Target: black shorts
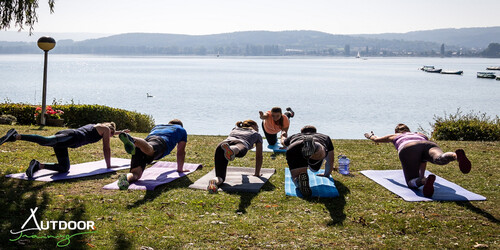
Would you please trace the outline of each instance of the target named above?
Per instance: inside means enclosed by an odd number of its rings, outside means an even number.
[[[167,148],[166,144],[162,138],[157,136],[152,136],[145,139],[148,143],[148,144],[152,146],[154,151],[154,155],[153,156],[149,156],[145,154],[138,148],[136,148],[136,151],[131,160],[131,169],[139,167],[141,167],[143,171],[148,163],[149,164],[154,160],[156,160],[161,159],[164,153],[167,149]]]
[[[316,172],[317,171],[321,168],[323,161],[324,160],[315,160],[309,159],[309,160],[303,157],[302,152],[303,143],[299,143],[297,144],[291,145],[291,146],[287,148],[286,155],[287,162],[290,170],[296,169],[299,168],[307,167],[309,166],[312,170]]]

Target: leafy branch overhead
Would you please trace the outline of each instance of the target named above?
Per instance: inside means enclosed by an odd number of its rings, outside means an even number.
[[[30,34],[32,33],[34,24],[38,22],[37,9],[39,7],[38,0],[0,0],[0,14],[1,20],[0,25],[0,29],[6,29],[10,28],[12,23],[21,30],[26,26],[29,27]],[[54,12],[54,8],[55,0],[48,0],[48,5],[52,14]]]

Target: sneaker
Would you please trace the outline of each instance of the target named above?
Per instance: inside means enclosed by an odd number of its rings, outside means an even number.
[[[302,154],[304,157],[304,158],[308,159],[315,153],[316,149],[316,145],[314,144],[313,137],[309,135],[307,135],[303,141]]]
[[[311,196],[312,195],[312,191],[309,185],[309,178],[307,173],[301,173],[298,178],[299,189],[303,196],[307,198]]]
[[[216,185],[216,181],[214,180],[210,180],[207,188],[209,194],[214,194],[218,192],[218,186]]]
[[[6,133],[6,135],[0,138],[0,145],[1,145],[6,142],[12,142],[16,141],[16,136],[18,135],[17,131],[13,128]]]
[[[289,118],[293,118],[295,113],[294,112],[290,107],[287,107],[286,110],[290,114]]]
[[[459,167],[462,173],[466,174],[470,172],[471,170],[471,163],[466,156],[464,151],[463,149],[459,149],[455,151],[455,152],[457,156],[457,160],[459,165]]]
[[[127,174],[120,174],[118,178],[118,186],[120,190],[127,190],[130,184],[129,183],[127,179]]]
[[[434,192],[434,187],[433,185],[435,181],[436,177],[437,176],[430,174],[427,178],[423,188],[423,195],[428,198],[431,198]]]
[[[36,171],[40,170],[40,162],[34,159],[30,162],[28,169],[26,171],[26,176],[30,179],[34,178],[33,177],[33,175]]]
[[[227,160],[229,161],[233,161],[235,158],[235,154],[231,148],[230,147],[228,143],[223,143],[222,142],[221,147],[224,151],[224,155]]]
[[[135,153],[135,146],[134,144],[135,140],[127,133],[120,133],[119,136],[119,138],[124,144],[125,149],[128,154],[134,155]]]

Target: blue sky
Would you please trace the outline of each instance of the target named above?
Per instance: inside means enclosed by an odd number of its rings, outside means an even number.
[[[40,7],[38,11],[39,21],[35,26],[35,32],[82,32],[114,34],[132,32],[189,34],[193,35],[222,33],[238,31],[259,30],[281,31],[286,30],[315,30],[335,34],[383,33],[392,32],[401,33],[410,31],[446,28],[481,27],[500,26],[499,9],[500,11],[500,0],[440,0],[436,1],[424,0],[415,1],[397,0],[380,0],[374,1],[352,0],[310,0],[306,1],[290,0],[146,0],[139,1],[123,0],[74,0],[56,1],[54,14],[49,13],[47,0],[39,0]],[[19,30],[12,26],[10,31]]]

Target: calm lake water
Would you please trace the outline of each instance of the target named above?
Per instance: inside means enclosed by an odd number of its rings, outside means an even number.
[[[484,112],[493,117],[500,114],[500,81],[476,78],[476,72],[483,71],[489,66],[500,66],[500,59],[466,58],[371,58],[365,60],[350,58],[311,58],[185,57],[115,57],[50,54],[49,58],[47,103],[51,104],[54,99],[61,103],[98,104],[136,111],[152,115],[157,123],[165,123],[174,118],[182,119],[189,134],[227,135],[237,120],[250,119],[259,121],[258,110],[267,111],[273,106],[292,107],[297,114],[291,121],[290,133],[297,133],[303,125],[311,124],[317,127],[318,131],[340,139],[363,139],[363,133],[372,130],[377,134],[391,134],[396,124],[402,121],[415,131],[420,125],[429,131],[433,117],[456,112],[459,107],[463,112],[476,111]],[[35,55],[0,55],[0,101],[40,104],[42,94],[43,54]],[[445,70],[464,70],[463,76],[426,73],[417,69],[423,65],[432,65]],[[148,99],[147,93],[155,97]]]

